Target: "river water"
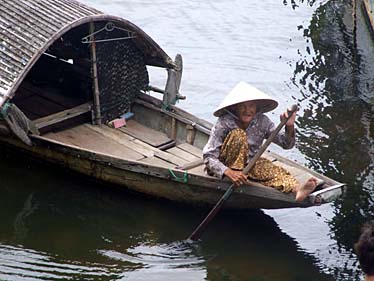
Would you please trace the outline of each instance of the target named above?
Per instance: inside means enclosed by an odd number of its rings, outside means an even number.
[[[178,52],[184,56],[184,68],[181,91],[188,98],[177,105],[214,123],[212,112],[229,90],[239,81],[247,81],[278,99],[281,105],[269,116],[277,123],[279,114],[289,105],[296,102],[301,106],[297,123],[298,130],[296,147],[289,151],[274,150],[348,185],[346,195],[331,204],[306,209],[264,210],[249,212],[222,212],[211,224],[200,243],[189,245],[183,242],[205,214],[207,210],[194,209],[121,191],[64,170],[46,165],[2,149],[0,200],[0,280],[240,280],[263,281],[363,280],[352,248],[363,223],[374,219],[374,146],[373,51],[373,42],[359,5],[355,10],[351,1],[307,1],[273,0],[253,1],[239,0],[229,1],[111,0],[84,0],[83,2],[105,12],[126,18],[142,28],[173,58]],[[166,77],[165,70],[150,69],[152,86],[162,87]]]

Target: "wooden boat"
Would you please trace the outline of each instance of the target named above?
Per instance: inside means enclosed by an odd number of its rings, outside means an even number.
[[[212,124],[197,117],[175,106],[175,100],[183,98],[179,94],[182,66],[182,57],[178,55],[174,61],[147,35],[139,28],[126,20],[106,14],[71,0],[30,1],[3,0],[0,4],[0,107],[3,118],[0,124],[0,141],[4,144],[47,161],[61,165],[95,178],[125,187],[138,192],[178,202],[199,205],[214,205],[231,183],[205,174],[201,151],[207,141]],[[272,188],[253,182],[237,189],[225,204],[226,208],[237,209],[307,207],[329,202],[342,194],[344,185],[274,153],[268,152],[264,156],[287,169],[301,182],[311,175],[318,178],[323,189],[316,191],[302,202],[295,202],[294,194],[284,194]],[[147,65],[165,68],[168,74],[165,90],[150,86]],[[162,100],[150,95],[150,90],[164,93]]]

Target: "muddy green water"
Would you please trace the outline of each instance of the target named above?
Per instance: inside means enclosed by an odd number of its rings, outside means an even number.
[[[142,28],[172,57],[181,52],[184,59],[184,69],[181,92],[188,97],[178,105],[200,117],[215,122],[211,113],[230,89],[240,80],[249,82],[278,99],[281,105],[269,116],[277,123],[280,112],[289,104],[297,102],[301,105],[298,121],[298,145],[287,153],[273,146],[274,150],[348,185],[347,195],[331,204],[306,209],[262,210],[250,212],[222,212],[209,227],[202,242],[190,245],[183,242],[207,211],[147,198],[99,183],[65,170],[35,161],[1,148],[0,175],[0,280],[233,280],[272,281],[363,280],[352,248],[363,222],[374,220],[374,155],[373,42],[359,7],[354,21],[351,1],[247,1],[243,0],[225,1],[118,0],[114,1],[83,0],[100,10],[126,18]],[[166,77],[166,72],[150,68],[152,85],[161,87]]]

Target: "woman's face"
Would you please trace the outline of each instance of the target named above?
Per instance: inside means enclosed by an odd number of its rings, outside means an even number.
[[[254,101],[246,101],[248,102],[243,102],[236,105],[236,113],[239,119],[243,124],[244,125],[248,126],[249,124],[253,119],[256,113],[256,102]]]

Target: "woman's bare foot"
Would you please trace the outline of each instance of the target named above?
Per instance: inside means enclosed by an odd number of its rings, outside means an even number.
[[[317,185],[317,179],[314,177],[310,177],[305,184],[296,188],[296,198],[295,200],[299,202],[304,200],[308,195],[314,191]]]

